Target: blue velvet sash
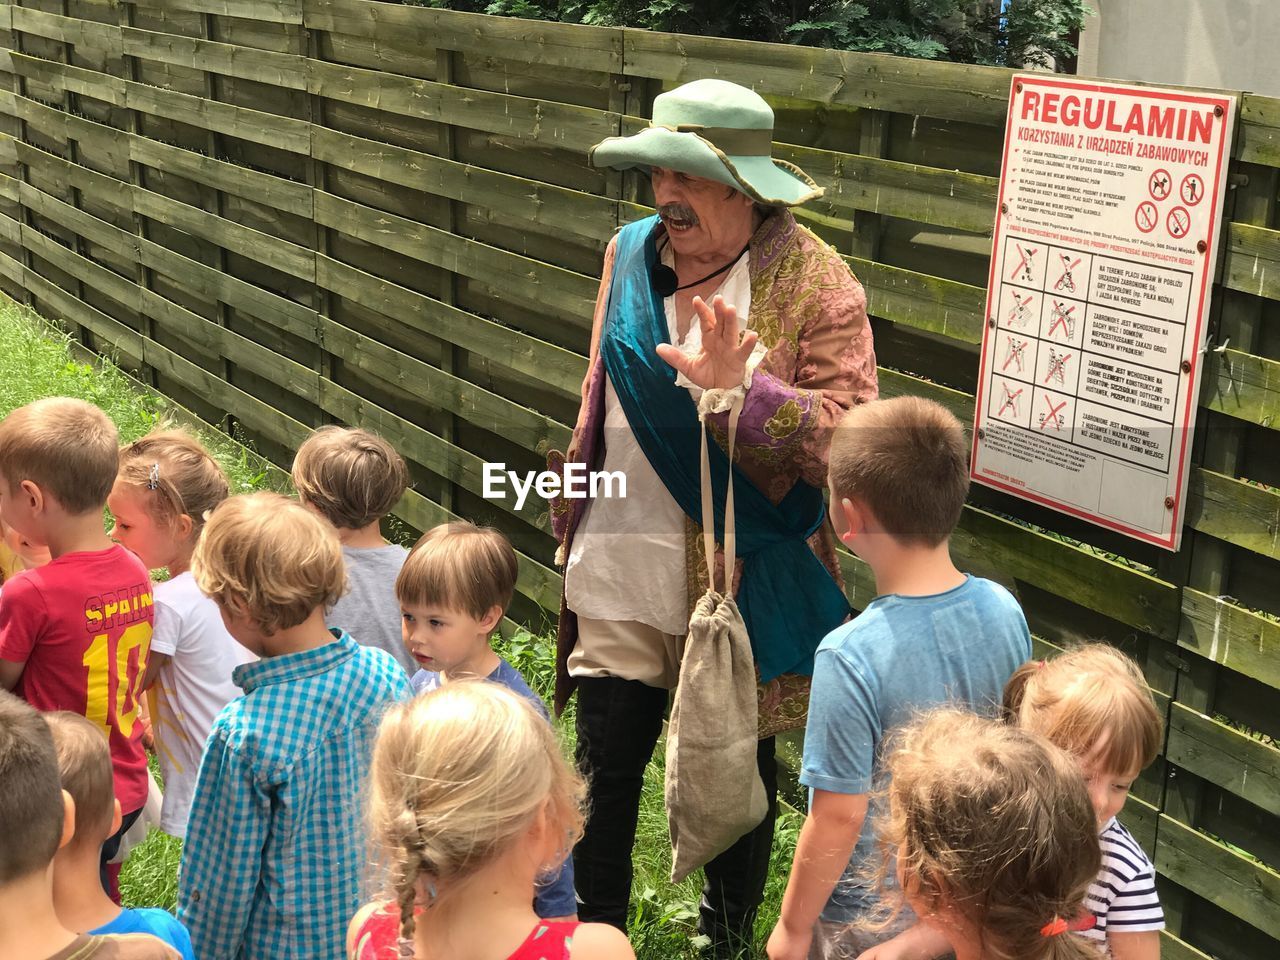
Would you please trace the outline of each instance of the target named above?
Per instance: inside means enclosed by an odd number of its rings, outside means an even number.
[[[737,602],[745,623],[762,681],[766,682],[783,673],[812,674],[814,652],[821,639],[844,620],[850,609],[846,596],[805,542],[826,518],[822,492],[799,480],[777,506],[734,466],[737,549],[743,567]],[[638,444],[678,505],[696,523],[701,524],[700,475],[700,435],[696,405],[686,388],[676,385],[676,372],[656,354],[656,345],[669,339],[662,298],[651,288],[650,272],[657,259],[655,239],[657,216],[629,224],[619,232],[605,321],[599,348],[607,372]],[[718,443],[709,447],[717,542],[722,542],[728,459]]]

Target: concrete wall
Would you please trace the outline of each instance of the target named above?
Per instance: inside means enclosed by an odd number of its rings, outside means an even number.
[[[1280,0],[1087,0],[1097,15],[1086,19],[1080,43],[1078,74],[1116,79],[1246,90],[1280,97]]]

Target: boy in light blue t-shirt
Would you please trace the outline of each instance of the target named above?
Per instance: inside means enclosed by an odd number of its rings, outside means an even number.
[[[811,789],[810,810],[801,832],[779,920],[768,943],[768,960],[797,960],[854,957],[911,924],[909,909],[888,930],[866,931],[849,924],[869,914],[877,902],[862,876],[876,868],[875,809],[868,814],[868,798],[879,772],[879,761],[886,738],[916,712],[948,702],[995,715],[1008,677],[1030,656],[1030,634],[1017,601],[998,584],[962,573],[952,564],[948,544],[968,492],[968,454],[963,429],[954,416],[937,404],[912,396],[858,405],[845,416],[832,438],[829,473],[832,522],[840,539],[873,568],[878,596],[853,620],[828,634],[816,655],[800,782]]]
[[[54,857],[54,906],[61,923],[74,932],[92,934],[150,934],[175,948],[184,960],[195,960],[188,929],[169,912],[156,908],[121,908],[104,893],[99,874],[100,852],[103,843],[119,829],[122,809],[114,794],[110,751],[102,730],[84,716],[68,712],[57,712],[44,715],[54,739],[62,787],[75,803],[75,831],[71,840]]]

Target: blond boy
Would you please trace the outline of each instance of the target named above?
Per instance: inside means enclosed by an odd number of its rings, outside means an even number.
[[[316,430],[300,447],[292,466],[293,481],[301,502],[336,528],[347,570],[348,591],[335,602],[325,618],[329,626],[350,630],[357,641],[390,652],[410,675],[416,668],[400,639],[400,618],[393,585],[407,554],[406,548],[383,539],[380,523],[406,491],[409,479],[406,463],[387,441],[368,430],[328,426]]]
[[[16,692],[39,710],[68,709],[88,717],[100,728],[110,744],[115,793],[125,813],[122,828],[106,840],[102,850],[103,884],[108,887],[106,863],[114,856],[124,830],[136,819],[147,799],[148,781],[139,714],[142,678],[147,661],[154,617],[149,572],[133,554],[109,540],[104,530],[103,509],[118,470],[117,428],[101,410],[80,400],[58,397],[41,400],[13,411],[0,424],[0,517],[8,527],[32,543],[48,545],[50,563],[14,575],[0,594],[0,686]]]
[[[827,635],[817,650],[800,781],[811,791],[809,812],[800,835],[780,917],[767,946],[769,960],[852,958],[910,923],[907,916],[893,929],[869,935],[855,924],[876,908],[874,893],[860,878],[877,856],[867,798],[879,773],[878,758],[884,737],[918,711],[949,702],[993,713],[1010,674],[1031,654],[1028,627],[1015,599],[999,585],[958,572],[949,555],[948,539],[960,517],[968,489],[967,447],[960,422],[940,405],[913,396],[855,406],[842,420],[831,441],[829,482],[832,523],[839,538],[873,568],[878,595],[856,618]]]
[[[0,919],[0,956],[7,960],[177,960],[175,952],[151,936],[108,937],[73,932],[54,909],[54,859],[58,849],[73,837],[76,814],[74,802],[60,786],[58,761],[49,727],[34,709],[6,692],[0,690]]]
[[[325,627],[324,611],[343,590],[346,576],[339,542],[328,524],[295,502],[275,494],[261,493],[230,498],[214,509],[192,559],[192,572],[200,589],[217,603],[228,632],[261,660],[236,667],[233,678],[245,695],[227,705],[214,722],[197,781],[180,869],[179,918],[187,925],[200,960],[306,957],[310,960],[341,960],[346,922],[359,909],[365,850],[360,799],[378,723],[387,705],[411,695],[407,677],[388,653],[356,644],[348,634]]]
[[[459,521],[435,527],[422,536],[410,552],[394,585],[402,616],[403,645],[420,668],[410,680],[416,692],[425,692],[458,678],[482,678],[505,686],[527,699],[549,723],[548,709],[517,669],[494,651],[490,641],[513,596],[519,565],[510,541],[496,529]],[[533,905],[540,918],[552,920],[575,920],[577,913],[572,861],[567,859],[557,874],[539,887]]]
[[[53,736],[62,788],[75,803],[75,833],[54,857],[54,903],[60,922],[73,931],[95,934],[151,934],[176,949],[184,960],[194,960],[189,934],[179,921],[165,910],[154,908],[122,909],[105,894],[98,879],[100,845],[119,828],[122,808],[114,796],[109,748],[99,728],[82,716],[61,710],[44,716]]]

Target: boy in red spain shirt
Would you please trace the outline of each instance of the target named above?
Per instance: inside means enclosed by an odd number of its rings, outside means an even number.
[[[133,554],[112,542],[104,532],[103,507],[118,470],[117,428],[101,410],[83,401],[55,396],[16,409],[0,423],[0,519],[33,542],[47,544],[52,562],[17,574],[0,591],[0,686],[14,691],[39,710],[78,712],[101,727],[110,747],[116,795],[124,812],[122,829],[103,846],[103,881],[109,891],[105,863],[114,856],[121,837],[143,808],[149,787],[139,719],[140,680],[146,665],[154,619],[149,572]]]

